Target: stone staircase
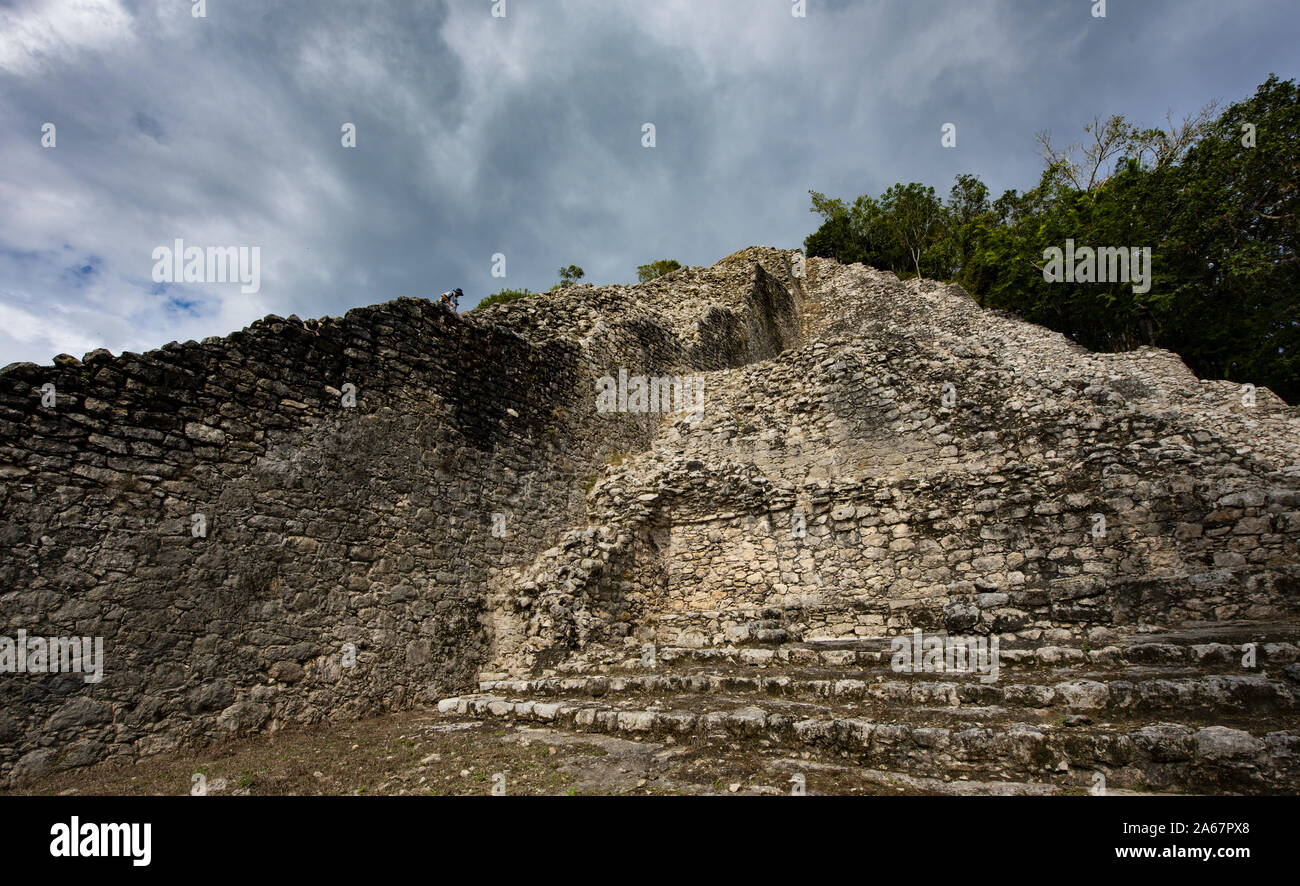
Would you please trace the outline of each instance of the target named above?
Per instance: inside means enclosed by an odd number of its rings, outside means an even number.
[[[1106,646],[1056,645],[1001,649],[998,680],[985,682],[978,673],[900,673],[889,666],[891,638],[807,641],[762,621],[749,639],[706,648],[665,647],[633,657],[591,651],[555,676],[483,680],[477,693],[442,700],[441,713],[641,738],[759,743],[793,754],[810,751],[813,757],[928,778],[1018,782],[1059,789],[1092,788],[1099,772],[1108,787],[1162,791],[1280,793],[1293,792],[1300,774],[1300,655],[1300,624],[1225,624],[1148,635],[1108,636]],[[1255,644],[1255,666],[1242,667],[1245,643]]]

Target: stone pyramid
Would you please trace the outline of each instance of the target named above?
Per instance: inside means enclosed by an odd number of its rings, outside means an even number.
[[[587,493],[580,521],[534,560],[504,574],[488,606],[493,651],[477,692],[440,701],[448,715],[509,718],[583,731],[676,736],[733,748],[738,742],[852,759],[858,765],[941,780],[1011,781],[1026,789],[1156,788],[1169,790],[1295,792],[1300,786],[1296,604],[1300,603],[1300,413],[1266,391],[1197,379],[1174,354],[1154,349],[1099,355],[1041,327],[981,310],[961,288],[765,249],[749,249],[707,270],[685,270],[633,291],[676,337],[671,357],[651,350],[629,373],[698,373],[703,380],[704,408],[652,414],[639,440],[618,453]],[[905,653],[997,639],[997,668]],[[583,339],[595,370],[603,369],[600,332]],[[714,336],[725,311],[738,332]]]

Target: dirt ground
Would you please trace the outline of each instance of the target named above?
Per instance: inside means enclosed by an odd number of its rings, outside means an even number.
[[[506,795],[789,795],[803,784],[807,794],[869,795],[1026,793],[1025,785],[937,782],[855,767],[850,763],[811,759],[785,750],[704,739],[632,741],[606,736],[466,720],[419,709],[351,723],[332,723],[280,731],[202,748],[173,751],[127,765],[107,763],[77,771],[54,774],[18,788],[0,790],[0,794],[47,795],[184,795],[202,791],[209,795],[426,795],[437,796]]]

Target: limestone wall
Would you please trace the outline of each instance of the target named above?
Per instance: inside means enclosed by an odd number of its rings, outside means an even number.
[[[784,254],[770,250],[741,253],[711,269],[678,271],[676,286],[716,295],[684,302],[670,280],[642,287],[579,288],[456,318],[429,301],[404,299],[319,321],[269,318],[229,337],[167,346],[151,353],[58,358],[53,366],[14,364],[0,374],[0,636],[101,637],[106,658],[102,683],[67,673],[0,673],[0,773],[16,779],[108,758],[126,759],[215,737],[409,706],[467,688],[491,654],[493,596],[510,590],[516,573],[584,517],[583,494],[612,456],[647,446],[659,416],[599,416],[594,409],[594,379],[619,366],[654,373],[733,365],[778,352],[799,327]]]

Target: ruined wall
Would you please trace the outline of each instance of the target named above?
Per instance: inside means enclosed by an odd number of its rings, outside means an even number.
[[[0,617],[4,634],[100,636],[105,644],[105,679],[91,686],[76,674],[3,674],[3,764],[21,776],[110,756],[135,756],[223,734],[399,707],[465,682],[483,653],[479,590],[493,566],[537,544],[568,506],[568,489],[546,478],[534,484],[537,518],[506,539],[492,539],[486,514],[503,507],[531,470],[553,457],[545,433],[554,407],[566,401],[555,369],[574,360],[556,348],[538,352],[516,337],[456,322],[430,304],[407,300],[319,323],[269,318],[234,336],[114,358],[103,352],[53,367],[13,366],[0,375],[4,468]],[[51,382],[58,396],[53,408],[41,407],[41,388]],[[356,406],[343,406],[343,385],[356,385]],[[206,537],[195,537],[194,514],[206,521]]]
[[[590,663],[620,661],[643,643],[674,646],[722,646],[749,639],[753,631],[782,630],[809,638],[881,637],[912,629],[1001,635],[1007,645],[1087,640],[1099,631],[1292,618],[1300,609],[1300,413],[1261,389],[1256,402],[1244,401],[1236,385],[1196,379],[1174,355],[1150,349],[1124,354],[1094,354],[1039,326],[981,311],[960,288],[908,282],[869,269],[813,259],[801,288],[805,341],[762,362],[709,374],[709,401],[701,422],[665,422],[653,443],[601,478],[588,508],[591,534],[531,566],[520,607],[531,612],[522,655],[503,657],[506,672],[548,671],[576,655]],[[608,569],[601,539],[615,540],[620,568]]]
[[[924,490],[911,483],[895,489],[873,483],[864,488],[828,490],[805,509],[807,537],[790,538],[790,510],[673,527],[666,590],[654,608],[677,617],[655,620],[655,643],[703,647],[736,640],[727,631],[779,609],[783,624],[806,638],[881,637],[916,627],[935,632],[1017,635],[1019,639],[1085,638],[1091,628],[1278,618],[1294,613],[1300,600],[1293,504],[1279,496],[1242,510],[1242,516],[1185,512],[1170,498],[1151,502],[1150,523],[1136,522],[1112,513],[1106,539],[1094,538],[1092,516],[1101,502],[1057,506],[1048,486],[1041,506],[1028,496],[1006,503],[979,496],[980,490]],[[1235,556],[1254,561],[1249,567],[1222,570],[1215,565]],[[998,506],[981,514],[970,509],[982,502]]]
[[[417,705],[471,684],[491,652],[495,595],[511,592],[515,574],[584,517],[583,493],[613,454],[646,446],[660,417],[595,414],[595,378],[616,367],[656,373],[738,363],[779,351],[797,324],[795,298],[779,280],[786,257],[771,250],[739,254],[712,269],[689,269],[645,287],[581,287],[456,318],[429,301],[403,299],[315,322],[270,317],[233,336],[167,346],[151,353],[57,358],[56,365],[12,364],[0,374],[0,635],[103,637],[105,663],[102,683],[67,673],[0,673],[0,773],[16,780],[107,758],[126,759],[226,735]],[[751,325],[745,302],[760,282],[766,299],[763,322]],[[681,289],[726,293],[723,298],[682,303]],[[773,277],[758,269],[758,256],[779,266]],[[194,514],[203,515],[205,535],[194,535]]]
[[[707,421],[682,441],[703,465],[751,465],[771,488],[755,487],[756,504],[736,514],[744,496],[726,485],[672,504],[667,593],[657,608],[682,615],[655,634],[659,642],[718,637],[725,632],[728,608],[754,613],[777,607],[798,631],[818,637],[873,636],[908,629],[1017,633],[1029,630],[1083,631],[1095,625],[1164,624],[1284,616],[1300,602],[1300,483],[1259,457],[1245,453],[1228,428],[1203,428],[1178,415],[1152,412],[1141,404],[1154,396],[1137,375],[1116,375],[1103,387],[1079,382],[1074,404],[1058,392],[1071,382],[1067,367],[1044,364],[1058,391],[1038,390],[996,354],[946,353],[918,338],[880,339],[867,344],[843,343],[824,361],[796,350],[769,364],[741,371],[729,397],[716,399]]]

